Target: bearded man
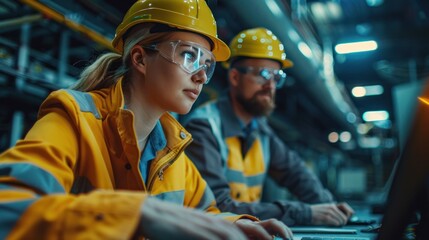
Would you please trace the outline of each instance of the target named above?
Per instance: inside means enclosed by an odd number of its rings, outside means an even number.
[[[329,191],[324,188],[319,180],[305,165],[301,158],[281,141],[267,123],[266,117],[270,115],[275,107],[275,91],[285,83],[286,73],[281,70],[293,66],[291,61],[286,58],[284,47],[277,37],[269,30],[264,28],[255,28],[242,31],[234,37],[230,44],[231,58],[226,64],[228,71],[229,90],[217,100],[208,103],[195,110],[185,121],[185,127],[193,136],[194,140],[185,152],[196,166],[213,191],[218,205],[221,210],[240,214],[251,214],[261,219],[276,218],[289,225],[324,225],[339,226],[344,225],[353,213],[353,209],[346,203],[336,203]],[[288,189],[299,201],[280,200],[272,202],[260,202],[263,189],[263,184],[267,175],[271,176],[280,186]]]

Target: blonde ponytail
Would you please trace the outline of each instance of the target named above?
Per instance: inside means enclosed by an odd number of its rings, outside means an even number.
[[[115,83],[116,79],[126,72],[122,66],[122,55],[115,53],[107,53],[100,56],[95,62],[90,65],[81,73],[79,81],[72,87],[72,89],[86,92],[111,86]],[[121,67],[123,71],[119,71]]]
[[[115,53],[107,53],[102,55],[93,63],[83,70],[77,83],[71,87],[71,89],[86,92],[100,89],[112,86],[120,77],[124,76],[126,77],[130,70],[130,53],[132,48],[137,44],[147,44],[166,39],[168,33],[150,33],[151,28],[158,24],[154,24],[148,23],[135,27],[135,29],[131,30],[124,42],[124,50],[122,55]]]

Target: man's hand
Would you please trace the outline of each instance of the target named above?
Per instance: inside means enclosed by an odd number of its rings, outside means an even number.
[[[354,213],[353,209],[346,203],[334,204],[336,203],[329,203],[325,204],[319,204],[311,205],[312,217],[312,225],[321,225],[340,226],[345,225],[350,216]]]
[[[344,202],[340,202],[342,203],[338,203],[337,206],[347,217],[348,219],[355,213],[353,209],[348,204]]]
[[[240,219],[234,223],[246,234],[249,239],[260,239],[273,240],[273,235],[280,237],[284,239],[293,239],[293,235],[290,229],[280,221],[274,219],[270,219],[258,222],[255,222],[248,219]]]
[[[168,203],[152,198],[145,199],[145,201],[141,209],[141,219],[136,234],[153,240],[160,239],[212,239],[221,240],[225,239],[238,240],[242,240],[247,239],[236,225],[220,218],[215,217],[200,211],[173,204]]]

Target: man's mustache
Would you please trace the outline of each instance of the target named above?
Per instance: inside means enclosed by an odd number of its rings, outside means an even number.
[[[255,97],[259,95],[268,95],[272,98],[274,94],[273,95],[272,91],[268,90],[259,90],[261,91],[257,91],[254,95]]]

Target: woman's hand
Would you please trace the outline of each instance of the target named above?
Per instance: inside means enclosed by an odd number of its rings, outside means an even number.
[[[246,237],[235,224],[214,216],[205,213],[200,211],[161,201],[154,198],[147,198],[141,208],[141,219],[137,230],[137,234],[153,240],[160,239],[217,239],[221,240],[225,239],[238,240],[248,239]]]

